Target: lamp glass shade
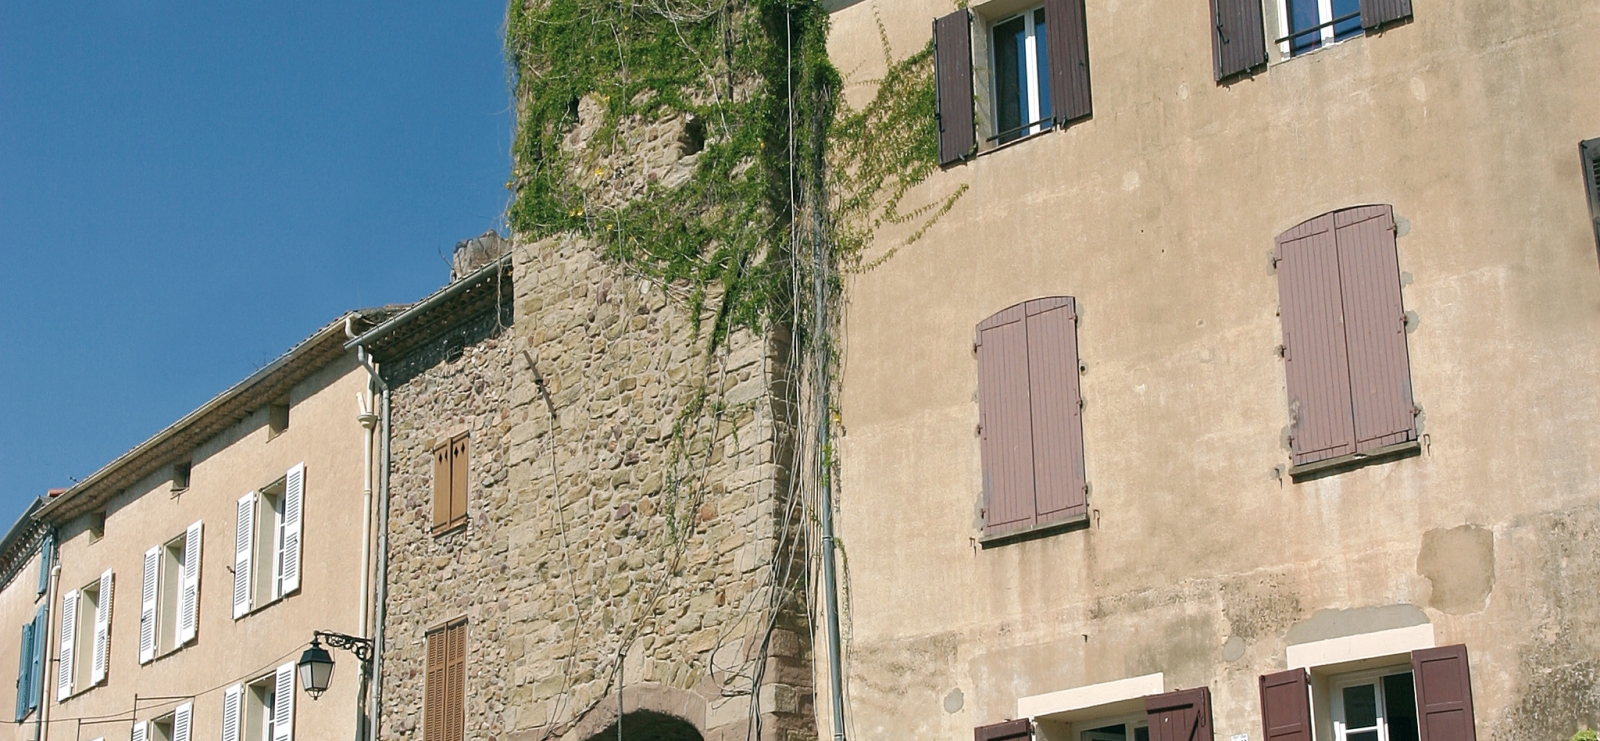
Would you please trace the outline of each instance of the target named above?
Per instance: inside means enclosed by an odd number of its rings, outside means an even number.
[[[329,687],[334,667],[334,663],[330,654],[314,641],[311,646],[303,653],[297,665],[301,685],[314,699]]]

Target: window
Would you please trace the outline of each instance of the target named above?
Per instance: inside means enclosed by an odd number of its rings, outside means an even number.
[[[287,400],[283,402],[269,405],[268,414],[269,440],[284,432],[289,428],[290,418],[290,405]]]
[[[452,531],[467,524],[467,513],[469,469],[469,440],[466,432],[435,448],[434,457],[433,533],[437,535]]]
[[[1316,217],[1287,231],[1277,239],[1276,262],[1291,431],[1292,474],[1300,474],[1363,458],[1378,458],[1416,448],[1417,436],[1395,236],[1395,222],[1389,205],[1353,207]]]
[[[1045,42],[1046,24],[1045,9],[1041,6],[992,25],[991,37],[994,77],[994,98],[997,139],[1004,143],[1051,128],[1051,112],[1049,79],[1048,46]]]
[[[192,471],[192,464],[189,460],[173,464],[173,469],[171,485],[171,489],[173,493],[177,493],[187,490],[190,486]]]
[[[132,736],[133,741],[191,741],[192,717],[192,703],[185,703],[175,708],[173,712],[149,721],[141,721],[134,724]]]
[[[58,699],[64,699],[77,692],[97,686],[105,681],[108,663],[110,619],[114,579],[111,571],[105,571],[98,580],[63,594],[57,671]]]
[[[19,672],[17,682],[16,720],[21,721],[38,708],[44,686],[45,644],[49,626],[48,605],[40,605],[31,623],[23,624],[19,656]]]
[[[978,325],[975,346],[978,367],[979,431],[983,473],[985,538],[996,538],[1047,526],[1081,521],[1087,510],[1079,384],[1075,302],[1070,296],[1035,299],[997,313]]]
[[[199,521],[188,527],[184,534],[146,552],[144,558],[140,626],[140,663],[147,663],[157,656],[179,649],[196,638],[198,618],[198,594],[203,527]]]
[[[95,542],[99,540],[104,536],[106,523],[106,514],[105,509],[88,514],[88,519],[87,528],[91,536],[91,542]]]
[[[1580,142],[1580,151],[1583,175],[1588,198],[1588,204],[1598,251],[1600,251],[1600,138]]]
[[[1418,741],[1421,737],[1437,741],[1468,741],[1476,736],[1466,647],[1459,645],[1413,650],[1409,661],[1384,668],[1342,673],[1335,667],[1307,669],[1299,668],[1260,677],[1260,695],[1265,738],[1308,741]],[[1314,702],[1329,709],[1325,720],[1314,721],[1310,708]]]
[[[302,511],[305,485],[305,467],[303,463],[290,469],[282,479],[258,491],[247,494],[238,501],[236,514],[233,611],[236,619],[297,591],[300,585]]]
[[[1149,726],[1145,715],[1111,720],[1102,719],[1078,724],[1074,724],[1074,728],[1083,727],[1075,736],[1075,741],[1150,741]]]
[[[424,741],[462,741],[464,730],[464,697],[466,620],[462,618],[428,632],[426,638],[427,655],[424,718]]]
[[[1410,0],[1281,0],[1278,8],[1280,16],[1278,45],[1283,56],[1294,56],[1309,52],[1407,18],[1412,15]]]
[[[1418,730],[1411,667],[1398,668],[1333,677],[1329,700],[1336,741],[1418,741]]]
[[[224,692],[223,725],[223,739],[235,741],[293,741],[293,696],[295,681],[294,663],[279,666],[274,672],[249,683],[230,687]]]

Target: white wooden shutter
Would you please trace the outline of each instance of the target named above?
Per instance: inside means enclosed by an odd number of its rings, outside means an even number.
[[[291,662],[278,667],[276,671],[275,683],[274,730],[272,741],[293,741],[293,716],[296,665]]]
[[[151,547],[144,555],[140,625],[140,644],[139,662],[143,664],[154,660],[156,652],[156,633],[158,576],[161,546]]]
[[[179,645],[186,644],[195,638],[197,632],[198,612],[198,596],[203,527],[201,522],[196,522],[187,528],[185,542],[185,549],[178,620],[177,641]]]
[[[134,724],[132,731],[132,741],[149,741],[148,726],[148,721],[139,721]]]
[[[243,685],[235,685],[225,690],[222,720],[222,741],[241,741]]]
[[[255,532],[255,518],[256,492],[251,492],[238,500],[237,509],[235,548],[233,615],[235,619],[242,617],[252,609],[251,590],[251,574]]]
[[[178,706],[174,712],[171,741],[191,741],[192,705],[192,701]]]
[[[98,601],[95,619],[93,651],[91,670],[91,685],[97,685],[104,681],[107,675],[109,647],[109,637],[113,600],[114,579],[112,570],[107,570],[100,576]]]
[[[281,594],[286,595],[298,590],[300,584],[302,514],[304,494],[305,470],[305,463],[300,463],[287,471],[283,507],[284,513],[283,520],[282,585]]]
[[[60,635],[60,645],[58,661],[58,699],[64,699],[70,696],[73,690],[73,670],[76,633],[77,611],[79,591],[73,590],[63,595]]]

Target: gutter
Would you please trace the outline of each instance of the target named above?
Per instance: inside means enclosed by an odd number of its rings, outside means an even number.
[[[502,257],[451,283],[442,289],[421,300],[362,334],[347,341],[344,346],[348,350],[363,346],[371,346],[381,342],[415,317],[421,315],[469,290],[510,267],[512,255],[509,251]]]

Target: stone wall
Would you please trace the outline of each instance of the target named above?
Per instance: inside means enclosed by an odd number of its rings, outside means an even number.
[[[789,507],[785,437],[773,393],[783,382],[784,343],[741,330],[713,353],[678,300],[599,257],[592,245],[570,238],[518,245],[514,252],[515,322],[509,329],[466,346],[458,359],[408,365],[409,381],[393,389],[389,590],[382,738],[421,739],[426,630],[464,614],[468,619],[466,737],[584,741],[615,723],[619,682],[624,712],[651,711],[686,719],[708,739],[813,738],[809,636],[802,604],[805,575],[796,541],[803,527],[798,507]],[[473,436],[467,529],[435,538],[431,535],[432,445],[464,429]]]

